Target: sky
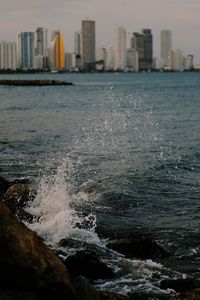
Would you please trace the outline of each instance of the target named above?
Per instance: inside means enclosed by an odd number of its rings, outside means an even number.
[[[96,43],[97,47],[105,46],[111,42],[116,28],[123,25],[129,33],[139,31],[145,28],[151,28],[153,32],[154,42],[154,56],[160,56],[160,30],[164,29],[168,29],[172,31],[173,39],[173,49],[182,49],[185,55],[190,54],[195,54],[195,63],[200,63],[200,0],[0,0],[0,40],[15,41],[18,32],[23,31],[35,31],[37,27],[41,26],[47,28],[49,32],[59,29],[63,33],[66,51],[70,52],[74,50],[74,33],[80,30],[81,26],[81,20],[87,19],[96,21]]]

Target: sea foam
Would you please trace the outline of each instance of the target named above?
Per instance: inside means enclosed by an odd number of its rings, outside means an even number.
[[[29,204],[28,211],[30,213],[34,216],[34,222],[28,225],[31,229],[37,232],[45,241],[47,243],[54,246],[62,239],[71,238],[87,241],[90,243],[99,243],[100,241],[95,231],[96,225],[96,219],[95,215],[91,214],[84,216],[79,214],[72,206],[72,202],[76,201],[76,196],[71,192],[72,188],[67,173],[68,168],[70,168],[70,159],[65,159],[62,164],[58,167],[57,172],[53,175],[43,176],[40,183],[35,200]],[[89,223],[88,229],[81,228],[84,223]]]

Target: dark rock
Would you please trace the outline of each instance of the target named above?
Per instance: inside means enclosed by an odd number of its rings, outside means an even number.
[[[170,299],[173,300],[200,300],[200,289],[198,288],[199,289],[195,289],[191,291],[181,294],[177,295]]]
[[[129,258],[151,259],[156,259],[165,258],[169,256],[169,253],[167,252],[160,246],[154,241],[149,238],[146,237],[138,234],[131,233],[127,233],[121,234],[122,233],[118,234],[113,234],[107,246],[107,247],[112,249],[124,255]]]
[[[99,292],[100,296],[100,300],[128,300],[131,299],[127,296],[125,296],[117,294],[104,291],[101,291]]]
[[[160,285],[161,289],[172,289],[176,291],[177,292],[183,293],[184,292],[198,288],[200,288],[200,280],[189,278],[185,279],[181,279],[171,280],[163,280]]]
[[[41,300],[32,292],[25,291],[21,291],[13,290],[15,291],[6,290],[2,290],[4,291],[0,291],[0,299],[3,300]]]
[[[10,186],[17,183],[26,184],[30,183],[30,180],[27,178],[20,178],[22,179],[17,179],[13,180],[10,182]]]
[[[73,282],[75,290],[76,290],[76,295],[78,300],[100,300],[100,296],[98,291],[92,286],[90,284],[88,280],[82,276],[79,276],[75,278]]]
[[[21,220],[31,222],[33,221],[33,217],[27,212],[25,210],[28,204],[28,202],[33,200],[35,195],[34,196],[34,192],[31,189],[24,185],[20,183],[16,183],[12,185],[11,185],[4,194],[1,199],[11,211],[11,212],[17,216],[19,220]]]
[[[87,251],[79,251],[74,255],[70,256],[66,259],[64,263],[68,269],[71,275],[75,277],[81,275],[87,278],[92,280],[113,278],[114,276],[112,270],[103,263],[95,252],[89,251],[85,250]]]
[[[0,199],[5,192],[6,192],[10,185],[9,181],[8,181],[2,177],[0,175]]]
[[[45,245],[37,235],[20,222],[17,219],[5,205],[3,202],[0,202],[0,279],[0,289],[1,293],[8,291],[18,291],[20,296],[20,291],[29,293],[35,295],[36,299],[69,299],[71,300],[76,299],[74,295],[74,289],[69,276],[67,269],[54,253]]]

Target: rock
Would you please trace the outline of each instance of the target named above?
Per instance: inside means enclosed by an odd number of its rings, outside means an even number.
[[[73,282],[76,291],[76,295],[78,299],[79,300],[100,300],[100,296],[98,291],[92,286],[90,284],[88,280],[82,276],[79,276],[75,278]]]
[[[17,290],[12,291],[8,290],[3,290],[5,291],[0,291],[0,299],[3,300],[41,300],[35,295],[33,294],[35,293],[24,291],[15,291]]]
[[[192,291],[177,295],[170,299],[173,300],[199,300],[200,298],[200,290],[199,288],[197,289],[192,290]]]
[[[0,175],[0,199],[2,197],[5,192],[6,192],[10,185],[9,181],[8,181],[2,177]]]
[[[100,292],[100,300],[128,300],[131,299],[127,296],[117,294],[104,291],[100,291],[99,294]]]
[[[161,289],[172,289],[176,291],[177,292],[181,293],[198,288],[200,288],[200,280],[190,278],[186,278],[186,279],[167,280],[163,280],[160,285]]]
[[[149,238],[143,236],[138,234],[130,233],[126,233],[122,234],[114,234],[110,241],[108,243],[107,247],[112,249],[124,255],[129,258],[151,259],[156,259],[165,258],[169,256],[169,253],[167,252],[160,246],[154,241]]]
[[[114,276],[112,270],[103,263],[95,252],[85,250],[87,251],[79,251],[74,255],[70,256],[66,259],[64,263],[71,274],[71,275],[75,277],[81,275],[87,278],[92,280],[113,278]]]
[[[30,182],[28,178],[20,178],[22,179],[17,179],[13,180],[10,182],[10,186],[16,184],[16,183],[27,184]]]
[[[16,183],[12,185],[11,185],[4,194],[1,199],[11,211],[12,213],[16,215],[19,220],[21,220],[30,222],[34,221],[32,215],[25,211],[25,209],[27,206],[28,202],[33,200],[34,198],[34,194],[32,190],[26,186],[20,183]]]
[[[20,294],[26,292],[36,297],[32,299],[67,299],[74,300],[75,298],[74,289],[70,279],[70,277],[66,268],[56,255],[50,250],[34,232],[29,229],[15,217],[2,201],[0,203],[0,279],[0,289],[1,293],[8,291],[16,291]]]

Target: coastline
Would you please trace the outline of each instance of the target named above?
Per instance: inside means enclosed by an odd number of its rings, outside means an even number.
[[[0,271],[2,280],[0,284],[0,293],[1,299],[12,300],[16,299],[36,300],[40,300],[46,297],[53,300],[59,298],[59,299],[82,300],[120,300],[143,299],[156,299],[151,295],[136,293],[128,295],[123,295],[97,290],[94,286],[95,280],[104,278],[111,279],[115,279],[115,273],[102,262],[97,252],[90,248],[86,251],[79,251],[62,262],[59,257],[59,253],[55,254],[43,242],[39,236],[34,232],[26,227],[22,222],[33,221],[27,214],[25,208],[30,201],[33,201],[36,194],[27,184],[25,180],[15,180],[10,182],[0,176],[0,212],[1,216],[0,221],[0,241],[1,239]],[[109,233],[110,245],[111,249],[118,251],[126,257],[133,259],[139,256],[141,260],[150,259],[164,258],[171,255],[150,239],[136,234],[129,233],[125,234]],[[187,279],[167,280],[161,281],[161,287],[167,290],[169,289],[174,290],[174,296],[158,296],[158,299],[198,299],[200,296],[200,281],[192,278]],[[62,247],[69,247],[72,241],[66,240],[62,242]]]

